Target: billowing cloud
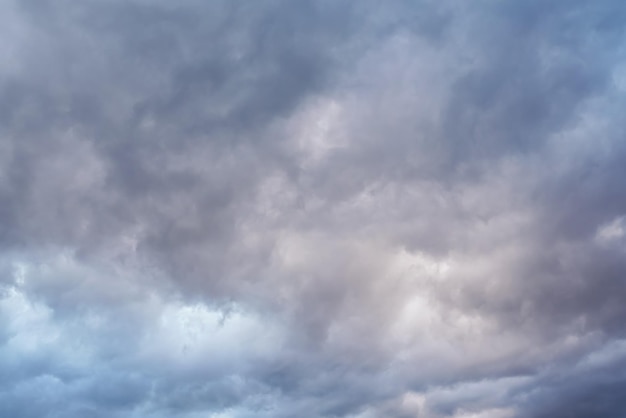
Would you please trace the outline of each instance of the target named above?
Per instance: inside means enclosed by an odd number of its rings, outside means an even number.
[[[623,417],[626,411],[622,395],[626,386],[626,188],[626,145],[622,121],[626,106],[626,57],[622,40],[626,6],[616,1],[372,1],[264,0],[242,4],[225,1],[27,1],[5,1],[0,7],[0,415],[15,417],[159,417],[464,418]]]

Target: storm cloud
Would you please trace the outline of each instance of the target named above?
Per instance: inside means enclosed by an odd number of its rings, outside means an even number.
[[[255,2],[134,0],[4,0],[0,5],[0,417],[160,417],[545,418],[626,417],[626,166],[626,32],[626,4],[618,1],[393,0],[389,1],[261,0]]]

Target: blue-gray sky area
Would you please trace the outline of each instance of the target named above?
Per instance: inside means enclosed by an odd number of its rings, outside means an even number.
[[[626,24],[626,2],[618,0],[254,0],[4,0],[0,2],[0,417],[17,418],[626,418]]]

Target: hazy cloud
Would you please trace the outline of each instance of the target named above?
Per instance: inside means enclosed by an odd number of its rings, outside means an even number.
[[[389,1],[302,1],[264,0],[242,5],[224,1],[28,1],[7,1],[0,5],[0,415],[15,417],[304,417],[407,418],[622,417],[626,412],[625,324],[626,213],[624,128],[626,59],[623,42],[626,7],[616,1]]]

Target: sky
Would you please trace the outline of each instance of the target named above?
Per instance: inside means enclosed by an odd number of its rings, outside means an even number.
[[[615,0],[254,0],[0,0],[0,417],[25,418],[626,418],[626,156],[626,2]]]

